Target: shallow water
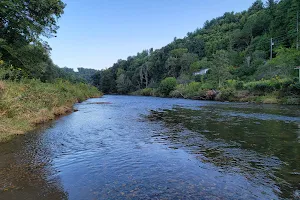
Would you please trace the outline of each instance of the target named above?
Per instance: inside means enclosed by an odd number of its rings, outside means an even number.
[[[91,99],[75,106],[79,111],[71,114],[41,128],[37,131],[17,138],[8,143],[0,145],[0,199],[286,199],[296,199],[300,197],[300,109],[296,106],[285,106],[224,103],[148,97],[120,96],[106,96],[100,99]]]

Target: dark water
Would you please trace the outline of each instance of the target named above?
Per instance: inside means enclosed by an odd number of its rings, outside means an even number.
[[[8,143],[0,145],[0,199],[300,199],[300,109],[296,106],[284,106],[223,103],[174,99],[165,99],[148,97],[106,96],[100,99],[91,99],[81,104],[76,105],[79,111],[49,124],[37,131],[18,138]],[[112,104],[95,104],[95,102],[109,102]]]

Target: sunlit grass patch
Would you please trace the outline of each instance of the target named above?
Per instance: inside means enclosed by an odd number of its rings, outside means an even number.
[[[37,80],[23,80],[19,82],[7,81],[0,81],[0,141],[6,140],[14,135],[23,134],[35,128],[37,124],[44,123],[55,118],[55,116],[63,115],[72,111],[72,107],[74,103],[83,101],[88,98],[97,97],[102,95],[96,88],[82,83],[76,84],[61,80],[57,81],[54,83],[43,83]]]

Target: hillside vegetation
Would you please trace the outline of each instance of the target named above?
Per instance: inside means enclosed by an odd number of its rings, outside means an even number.
[[[0,3],[0,120],[0,141],[6,140],[17,134],[22,134],[35,128],[37,124],[43,123],[53,119],[57,116],[65,114],[73,110],[72,107],[74,103],[79,102],[92,97],[98,97],[102,95],[97,88],[90,85],[92,76],[97,70],[79,68],[77,73],[69,68],[60,68],[52,62],[50,55],[51,49],[47,42],[43,41],[41,36],[48,38],[55,37],[58,29],[57,21],[64,12],[65,4],[60,0],[1,0]]]
[[[273,103],[299,104],[300,86],[297,72],[294,68],[300,65],[300,51],[298,50],[297,15],[300,10],[300,0],[284,0],[278,1],[270,0],[265,4],[260,0],[256,0],[248,10],[236,13],[228,12],[222,16],[205,22],[203,27],[189,33],[182,39],[174,38],[173,42],[157,50],[145,50],[135,56],[130,56],[125,60],[120,60],[111,67],[96,73],[93,77],[93,84],[105,93],[133,94],[163,96],[191,98],[198,99],[208,99]],[[194,75],[202,69],[209,69],[206,75]]]

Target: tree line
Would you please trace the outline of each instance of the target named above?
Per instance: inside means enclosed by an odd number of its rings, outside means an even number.
[[[59,0],[1,0],[0,3],[0,78],[5,79],[18,80],[23,78],[38,79],[44,82],[51,82],[58,78],[65,79],[74,82],[81,82],[92,83],[91,76],[96,73],[96,70],[90,69],[79,68],[77,73],[71,68],[60,68],[54,64],[50,57],[51,48],[41,37],[48,38],[56,37],[57,31],[58,29],[57,20],[63,15],[66,4]]]
[[[296,74],[294,67],[300,64],[300,54],[297,48],[297,16],[300,6],[300,0],[280,0],[282,1],[268,0],[265,4],[260,0],[256,0],[249,9],[241,12],[226,12],[224,15],[205,22],[202,28],[198,28],[194,32],[190,32],[182,39],[176,38],[169,44],[157,50],[151,49],[143,51],[134,56],[130,56],[125,60],[118,60],[112,67],[97,72],[92,78],[93,84],[105,93],[115,93],[126,94],[151,88],[155,88],[159,89],[163,80],[173,78],[179,84],[188,84],[192,82],[201,83],[201,87],[209,89],[225,88],[229,80],[240,81],[244,83],[277,77],[284,78],[293,78]],[[206,75],[194,75],[198,72],[202,69],[210,69]],[[273,37],[272,52],[270,47],[271,43]],[[269,60],[272,54],[273,59]]]

